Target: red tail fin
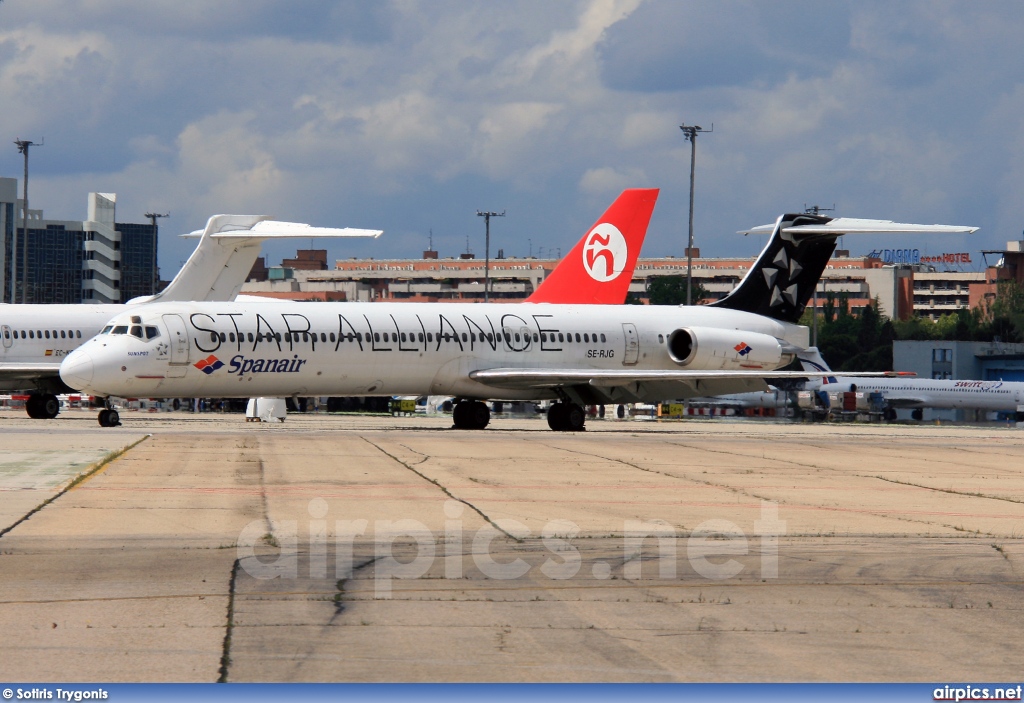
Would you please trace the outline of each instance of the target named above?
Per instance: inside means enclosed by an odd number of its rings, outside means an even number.
[[[578,304],[624,304],[635,266],[659,192],[659,189],[629,189],[624,191],[526,301],[536,303]]]

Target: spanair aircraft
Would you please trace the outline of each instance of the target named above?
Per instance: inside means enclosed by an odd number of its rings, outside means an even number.
[[[258,255],[263,241],[268,239],[326,237],[376,237],[383,233],[379,230],[343,229],[312,227],[306,224],[275,221],[268,216],[218,215],[209,218],[206,228],[183,236],[200,239],[195,250],[171,283],[157,295],[134,299],[125,304],[0,304],[0,390],[32,390],[26,409],[30,417],[44,420],[56,417],[61,406],[55,394],[72,390],[60,381],[59,372],[60,362],[84,341],[94,336],[112,316],[146,302],[167,301],[227,301],[235,299]]]
[[[522,303],[515,304],[443,303],[310,303],[248,305],[243,303],[167,303],[147,305],[118,315],[96,336],[63,361],[60,376],[70,386],[98,395],[142,397],[228,397],[328,395],[449,395],[460,399],[452,412],[455,428],[480,430],[490,422],[486,400],[555,400],[547,414],[550,428],[574,432],[584,428],[583,404],[614,404],[768,389],[764,377],[804,378],[814,373],[777,371],[808,346],[808,329],[797,323],[841,234],[889,232],[968,233],[976,228],[910,224],[798,214],[779,216],[765,249],[741,283],[725,298],[707,306],[652,306]],[[626,190],[565,258],[560,282],[586,301],[595,287],[617,282],[624,268],[630,231],[647,226],[658,190]]]
[[[837,394],[855,391],[863,400],[875,393],[880,394],[884,405],[883,412],[888,420],[895,420],[897,409],[913,409],[913,419],[922,420],[922,408],[949,409],[974,409],[1012,413],[1024,408],[1024,382],[905,378],[887,378],[883,379],[857,378],[836,374],[820,376],[820,380],[811,380],[806,385],[806,389],[813,392],[806,397],[812,402],[828,402],[821,410],[828,410]],[[802,367],[809,371],[833,373],[819,355],[800,359]],[[815,391],[825,392],[823,397]]]

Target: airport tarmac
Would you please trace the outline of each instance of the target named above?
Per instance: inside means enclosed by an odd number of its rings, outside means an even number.
[[[1024,431],[1001,426],[812,425],[730,420],[657,422],[590,421],[584,434],[551,433],[543,419],[497,419],[483,432],[450,430],[448,418],[292,415],[282,424],[246,423],[240,415],[123,413],[123,427],[99,429],[93,412],[69,411],[52,421],[31,420],[11,411],[0,414],[0,679],[12,681],[1014,681],[1020,678],[1020,639],[1024,618]]]

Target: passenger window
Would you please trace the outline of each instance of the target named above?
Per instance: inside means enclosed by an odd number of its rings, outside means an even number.
[[[538,339],[538,335],[537,333],[533,333],[533,340],[535,343],[539,341]]]
[[[605,334],[601,333],[600,338],[602,343],[606,342],[606,339]]]
[[[246,334],[249,342],[254,342],[254,337],[253,333],[250,332]]]
[[[45,332],[45,338],[48,339],[50,338],[50,332],[51,331],[47,330]]]
[[[329,338],[332,343],[335,342],[336,342],[336,337],[334,332],[330,333]]]
[[[664,342],[664,336],[661,334],[658,335],[658,340],[659,344]]]
[[[322,343],[327,341],[327,337],[326,333],[320,333]]]
[[[60,332],[60,336],[63,340],[65,337],[65,332],[66,331],[62,330]]]
[[[422,332],[421,332],[417,334],[418,340],[419,342],[423,342],[424,340],[424,336]]]
[[[427,336],[427,342],[431,342],[433,341],[432,337],[432,333],[428,332],[426,336]]]
[[[578,333],[576,333],[575,336],[576,342],[579,343],[581,342],[581,335]]]
[[[281,333],[275,333],[273,336],[275,341],[277,342],[281,342],[282,338]]]
[[[546,333],[542,332],[540,335],[540,337],[541,341],[546,342],[547,342],[547,337]]]
[[[558,335],[558,340],[559,342],[563,342],[564,341],[563,337],[563,333],[559,332]]]
[[[467,335],[466,333],[462,333],[461,338],[462,336],[462,341],[464,342],[468,341]]]
[[[143,339],[143,333],[141,325],[133,325],[130,330],[130,334],[135,337],[139,339]]]
[[[520,333],[516,332],[514,336],[515,341],[518,343],[522,340],[521,339]]]
[[[309,339],[309,333],[304,331],[303,333],[302,331],[302,341],[305,342],[311,341]]]
[[[406,342],[407,340],[406,335],[407,334],[403,332],[400,336],[402,342]]]
[[[589,334],[586,333],[582,336],[584,336],[584,341],[585,343],[589,343]]]
[[[374,333],[373,337],[375,342],[380,341],[379,333]]]
[[[82,331],[78,330],[76,332],[76,338],[81,338],[81,332]]]

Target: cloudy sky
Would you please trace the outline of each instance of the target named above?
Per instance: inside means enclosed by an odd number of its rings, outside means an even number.
[[[330,256],[418,257],[431,230],[442,256],[484,251],[481,209],[507,210],[506,218],[492,221],[492,250],[517,256],[568,250],[624,187],[662,188],[644,251],[645,255],[682,255],[686,239],[690,151],[678,125],[695,123],[715,131],[697,139],[696,241],[705,256],[755,255],[764,242],[734,233],[811,204],[832,207],[845,216],[981,226],[977,236],[924,239],[845,238],[855,254],[890,245],[919,247],[926,253],[1000,248],[1024,230],[1024,2],[899,2],[611,0],[402,1],[338,0],[6,0],[0,3],[0,145],[0,176],[22,177],[14,138],[46,140],[31,156],[30,202],[51,218],[84,219],[87,191],[117,192],[119,221],[141,222],[147,210],[171,211],[160,230],[166,235],[198,229],[214,213],[265,213],[318,225],[384,228],[386,235],[374,242],[330,244]],[[164,277],[174,273],[193,245],[165,235],[160,251]]]

